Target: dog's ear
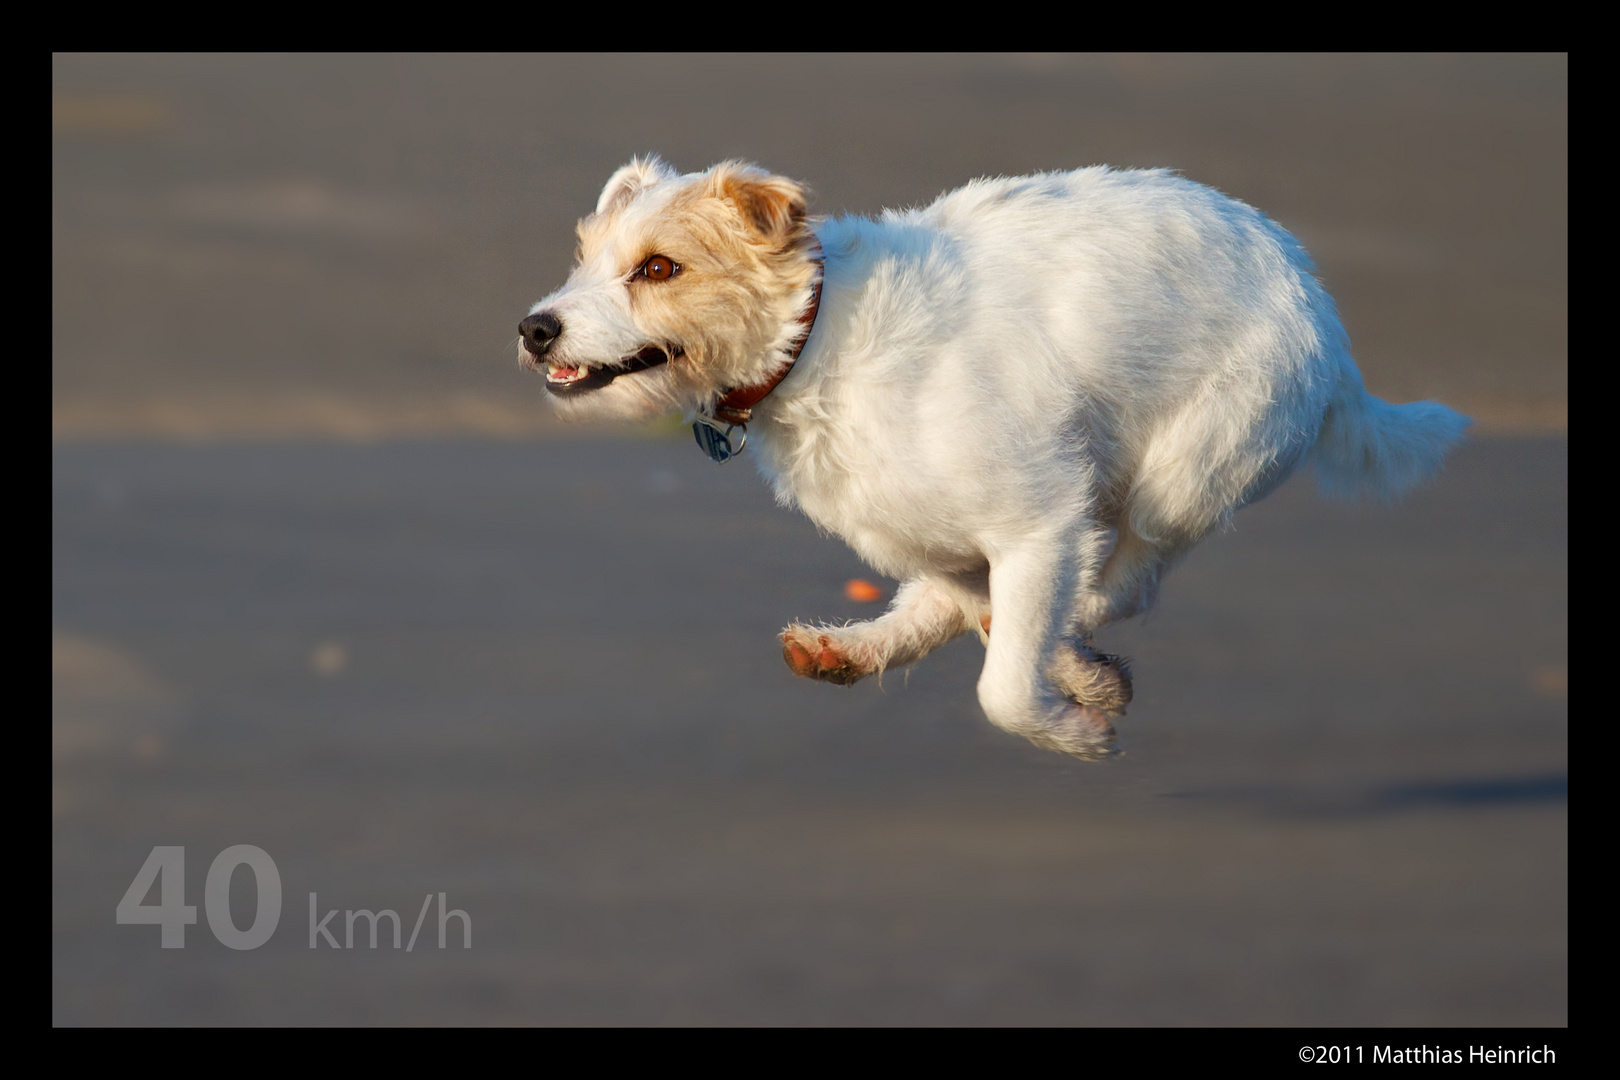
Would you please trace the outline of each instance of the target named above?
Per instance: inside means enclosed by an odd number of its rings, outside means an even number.
[[[599,197],[596,212],[600,214],[616,209],[629,201],[637,192],[658,182],[676,175],[675,171],[655,155],[635,157],[626,165],[617,170],[610,178]]]
[[[755,167],[736,162],[727,162],[715,167],[712,176],[715,194],[733,204],[748,227],[776,247],[784,246],[802,231],[807,209],[807,193],[802,185],[788,178],[769,174]]]

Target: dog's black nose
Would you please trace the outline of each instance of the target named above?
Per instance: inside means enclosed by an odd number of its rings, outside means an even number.
[[[562,331],[562,322],[548,311],[527,316],[519,325],[520,335],[525,346],[530,353],[537,357],[543,356]]]

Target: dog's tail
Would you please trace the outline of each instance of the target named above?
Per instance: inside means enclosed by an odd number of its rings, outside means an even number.
[[[1338,384],[1329,403],[1317,441],[1311,453],[1322,493],[1333,497],[1393,499],[1437,472],[1447,452],[1458,442],[1473,421],[1439,402],[1428,401],[1395,405],[1369,395],[1353,362],[1346,356],[1341,360]]]

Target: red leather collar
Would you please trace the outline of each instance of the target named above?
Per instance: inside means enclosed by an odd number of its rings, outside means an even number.
[[[814,252],[813,258],[817,267],[810,304],[798,320],[804,328],[790,348],[787,361],[772,375],[762,382],[745,387],[730,389],[720,397],[712,412],[713,418],[727,424],[745,424],[750,420],[752,408],[775,389],[793,367],[810,335],[818,311],[821,297],[825,257],[818,240],[812,236],[810,241]]]

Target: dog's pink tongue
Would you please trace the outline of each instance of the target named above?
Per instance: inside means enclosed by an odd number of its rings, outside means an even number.
[[[555,377],[563,379],[571,379],[579,376],[579,369],[574,367],[566,367],[560,366],[555,368],[553,373]]]

